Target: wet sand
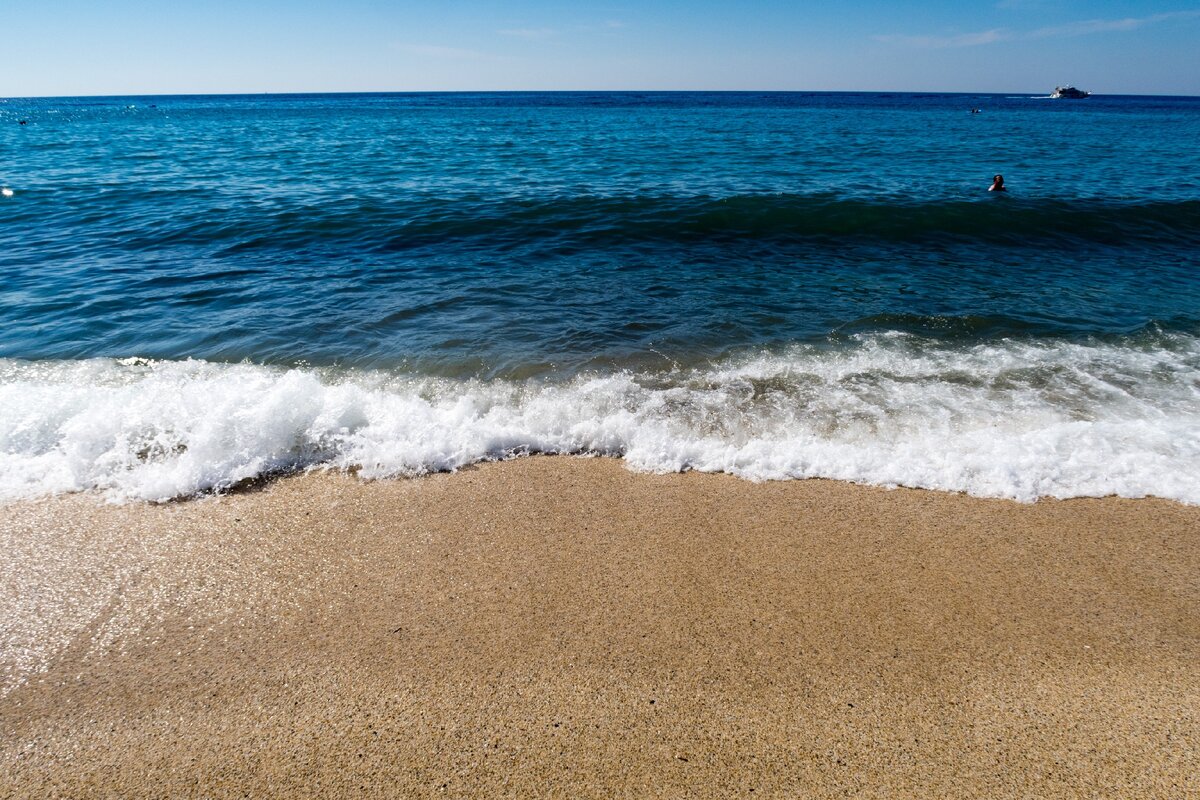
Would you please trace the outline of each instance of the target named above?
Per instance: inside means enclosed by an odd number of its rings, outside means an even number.
[[[242,494],[161,505],[108,506],[95,497],[73,496],[0,507],[0,796],[531,796],[1182,797],[1200,795],[1200,509],[1157,500],[1049,500],[1032,505],[913,490],[887,490],[823,481],[754,484],[722,475],[629,473],[618,460],[528,458],[414,480],[366,483],[339,474],[290,477]]]

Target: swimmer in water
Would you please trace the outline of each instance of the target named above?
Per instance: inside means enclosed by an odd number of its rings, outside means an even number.
[[[1004,179],[1002,175],[996,174],[993,179],[993,183],[988,190],[990,192],[1006,192],[1007,190],[1004,184]]]

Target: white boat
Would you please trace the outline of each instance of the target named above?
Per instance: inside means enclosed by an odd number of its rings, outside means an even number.
[[[1091,93],[1080,90],[1072,86],[1062,86],[1056,87],[1051,97],[1054,99],[1082,99],[1088,97]]]

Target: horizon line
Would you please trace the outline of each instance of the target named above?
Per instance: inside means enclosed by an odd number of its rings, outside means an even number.
[[[1018,90],[996,91],[968,91],[861,89],[849,90],[814,89],[431,89],[406,89],[400,90],[276,91],[249,92],[243,91],[215,91],[40,95],[16,95],[0,97],[0,103],[15,100],[54,100],[92,98],[167,97],[239,97],[339,95],[357,96],[366,95],[408,95],[531,94],[831,94],[868,94],[994,96],[1018,95],[1032,97],[1048,97],[1050,92],[1042,93]],[[1176,94],[1160,94],[1148,92],[1120,93],[1107,94],[1091,92],[1092,97],[1131,97],[1200,98],[1200,95]]]

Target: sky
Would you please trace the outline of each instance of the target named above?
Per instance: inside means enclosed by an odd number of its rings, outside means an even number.
[[[797,0],[593,2],[406,0],[224,0],[156,2],[149,0],[0,0],[4,57],[0,71],[1,97],[197,93],[492,90],[724,90],[1046,92],[1066,82],[1100,94],[1200,94],[1200,2],[1032,0],[915,0],[905,3],[853,0],[838,3]]]

